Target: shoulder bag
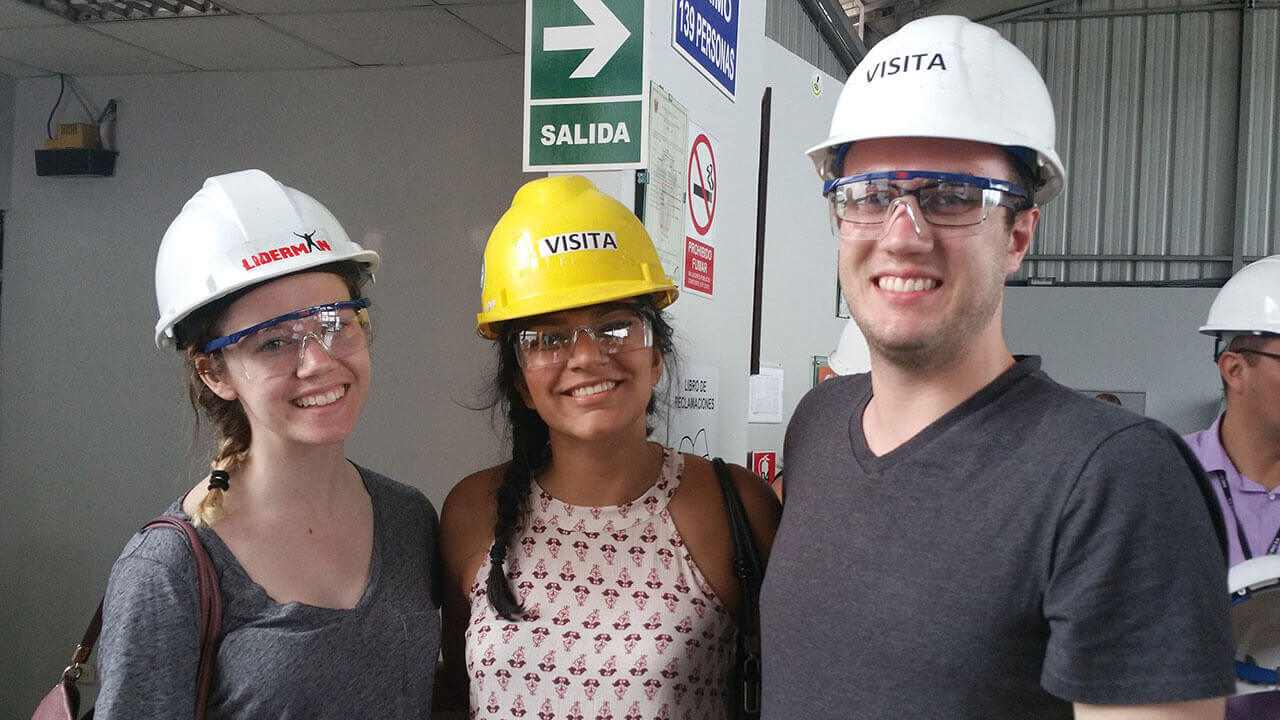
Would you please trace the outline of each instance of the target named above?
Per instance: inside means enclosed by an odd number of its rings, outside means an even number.
[[[761,669],[760,660],[759,593],[762,576],[762,569],[756,550],[747,516],[727,466],[721,458],[714,458],[712,462],[723,493],[734,549],[734,570],[740,585],[737,652],[730,696],[731,718],[754,720],[760,718]]]
[[[221,596],[217,573],[194,528],[187,522],[175,516],[162,515],[147,523],[142,529],[167,528],[183,532],[193,552],[197,573],[202,640],[196,692],[195,719],[200,720],[204,715],[212,675],[214,656],[217,646],[217,635],[221,622]],[[100,634],[102,619],[102,601],[73,654],[70,665],[65,668],[60,680],[38,705],[31,720],[78,720],[80,696],[77,684],[84,672],[83,667],[88,660]],[[93,718],[92,707],[81,720]]]

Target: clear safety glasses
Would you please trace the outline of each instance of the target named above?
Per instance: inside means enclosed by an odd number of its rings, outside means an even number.
[[[1028,206],[1030,195],[1024,188],[1003,180],[960,174],[915,170],[874,172],[832,179],[824,182],[824,195],[829,199],[833,222],[842,236],[858,239],[876,239],[887,229],[887,222],[899,203],[903,204],[911,222],[921,230],[907,196],[914,197],[924,221],[937,228],[969,228],[983,224],[993,207],[1004,206],[1016,212]],[[920,181],[912,187],[902,187],[908,181]]]
[[[512,340],[519,364],[526,369],[558,365],[566,362],[572,354],[575,342],[581,332],[591,337],[601,355],[613,355],[653,347],[653,333],[651,324],[647,318],[630,310],[617,310],[607,314],[593,324],[575,326],[537,325],[517,331]]]
[[[307,341],[311,340],[321,346],[333,359],[341,359],[367,348],[373,334],[367,297],[353,300],[319,305],[288,313],[211,341],[202,348],[207,354],[221,349],[228,361],[234,361],[248,379],[262,379],[292,374],[298,370],[306,353]]]

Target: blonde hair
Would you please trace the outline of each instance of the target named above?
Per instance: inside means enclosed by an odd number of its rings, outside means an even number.
[[[204,383],[196,366],[197,359],[206,358],[209,363],[219,363],[217,359],[189,348],[187,352],[188,378],[188,390],[193,407],[203,409],[204,413],[217,428],[221,436],[216,453],[210,463],[211,469],[231,474],[247,461],[252,432],[247,417],[238,400],[225,400],[217,395]],[[200,502],[192,518],[193,525],[198,528],[212,527],[224,514],[223,504],[226,490],[211,483],[206,495]],[[223,372],[220,370],[205,372]]]
[[[212,481],[206,495],[201,500],[192,518],[193,525],[198,528],[211,527],[223,517],[226,488],[217,486]],[[238,442],[232,437],[224,436],[219,443],[218,452],[210,464],[211,469],[229,474],[244,464],[248,456],[248,448],[237,450]]]

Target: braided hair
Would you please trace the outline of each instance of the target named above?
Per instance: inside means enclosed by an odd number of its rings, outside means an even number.
[[[516,355],[514,337],[525,326],[519,319],[505,324],[497,350],[498,369],[493,388],[496,407],[505,408],[511,437],[511,460],[503,471],[502,481],[496,493],[496,519],[494,527],[494,540],[489,553],[490,564],[486,580],[486,591],[489,602],[499,616],[509,620],[517,620],[524,612],[505,574],[504,566],[512,536],[520,525],[524,506],[534,477],[550,464],[552,457],[548,426],[533,408],[527,406],[520,392],[521,369]],[[669,369],[675,362],[675,347],[673,329],[650,295],[635,297],[636,311],[648,320],[653,330],[653,345],[662,355]],[[645,413],[651,417],[657,406],[657,393],[651,395]]]
[[[201,375],[207,373],[217,374],[228,370],[220,349],[210,354],[201,351],[205,344],[223,334],[219,326],[225,311],[236,301],[261,285],[257,285],[239,290],[196,309],[175,326],[175,338],[179,347],[183,349],[188,397],[197,418],[192,436],[198,438],[201,410],[217,429],[220,437],[215,455],[210,462],[211,482],[192,519],[195,527],[212,527],[224,514],[223,504],[229,485],[228,476],[247,461],[251,439],[250,424],[241,404],[235,400],[224,400],[203,382]],[[325,272],[337,275],[346,285],[352,299],[360,297],[367,277],[361,265],[353,261],[344,261],[306,269],[293,274]],[[199,365],[201,360],[208,360],[203,371]]]

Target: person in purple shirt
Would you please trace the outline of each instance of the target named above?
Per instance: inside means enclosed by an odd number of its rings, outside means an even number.
[[[1280,550],[1280,361],[1280,254],[1249,264],[1227,282],[1217,295],[1200,332],[1216,338],[1214,352],[1225,393],[1225,409],[1208,429],[1184,437],[1213,482],[1227,527],[1230,565]]]
[[[1233,591],[1238,584],[1236,576],[1274,575],[1269,563],[1280,548],[1280,428],[1280,254],[1249,264],[1229,280],[1217,295],[1200,332],[1215,337],[1214,353],[1223,385],[1226,406],[1209,428],[1184,437],[1212,481],[1226,525]],[[1265,661],[1274,654],[1274,633],[1257,631],[1257,623],[1266,624],[1274,600],[1252,600],[1249,592],[1231,596],[1236,645],[1237,694],[1227,699],[1226,717],[1231,720],[1280,716],[1280,699],[1274,667]]]

